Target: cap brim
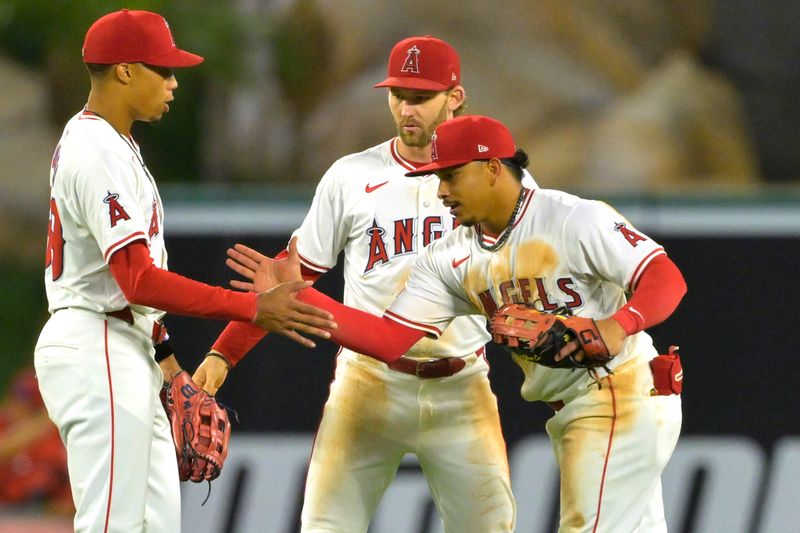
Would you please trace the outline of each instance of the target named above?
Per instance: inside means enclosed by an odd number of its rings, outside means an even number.
[[[419,167],[412,171],[405,174],[405,176],[412,177],[430,174],[436,172],[436,171],[463,165],[471,162],[473,159],[466,159],[464,160],[441,160]]]
[[[375,85],[376,88],[383,87],[393,87],[407,89],[438,91],[444,91],[449,89],[450,87],[438,82],[426,79],[414,77],[388,77],[383,81]]]
[[[204,57],[176,48],[166,54],[153,58],[141,61],[143,63],[155,66],[173,68],[188,67],[198,65],[204,61]]]

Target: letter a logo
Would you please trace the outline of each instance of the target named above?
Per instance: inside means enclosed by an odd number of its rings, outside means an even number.
[[[646,241],[647,239],[643,236],[635,231],[627,227],[626,223],[623,222],[615,224],[614,230],[620,232],[632,247],[636,247],[639,241]]]
[[[434,161],[438,160],[438,156],[437,137],[436,133],[434,132],[431,138],[431,155],[432,161]]]
[[[401,72],[408,72],[418,74],[420,73],[419,66],[419,57],[420,51],[415,44],[407,52],[407,56],[401,69]]]
[[[129,220],[130,217],[118,201],[119,195],[115,193],[108,192],[108,195],[104,198],[103,202],[109,205],[110,226],[113,228],[119,220]]]

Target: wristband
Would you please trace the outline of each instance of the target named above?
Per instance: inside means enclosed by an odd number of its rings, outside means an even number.
[[[155,360],[158,364],[175,353],[168,338],[154,345],[155,351]]]
[[[206,357],[216,357],[223,360],[226,364],[227,370],[230,370],[232,366],[231,362],[222,354],[218,352],[212,351],[208,353],[207,352]]]

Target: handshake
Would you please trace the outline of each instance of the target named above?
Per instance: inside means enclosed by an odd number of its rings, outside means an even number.
[[[280,259],[272,259],[246,246],[239,244],[228,250],[226,265],[249,281],[231,280],[231,287],[257,293],[257,312],[253,322],[264,329],[286,336],[304,346],[313,348],[315,343],[299,333],[309,334],[326,339],[330,338],[330,331],[337,327],[330,313],[317,307],[302,302],[297,299],[298,292],[311,286],[313,281],[303,281],[295,237],[290,242],[287,257]]]

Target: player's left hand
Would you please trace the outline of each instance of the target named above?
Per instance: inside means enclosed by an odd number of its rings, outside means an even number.
[[[610,355],[615,356],[621,351],[623,343],[627,335],[620,324],[611,317],[595,321],[596,327],[607,347]],[[583,362],[586,356],[581,343],[574,339],[563,346],[554,358],[557,363],[567,358],[572,354],[577,361]]]
[[[566,308],[557,309],[552,315],[523,304],[508,304],[497,310],[492,320],[491,326],[494,342],[502,345],[518,356],[541,365],[553,368],[587,368],[604,367],[619,351],[622,341],[617,339],[617,332],[609,322],[603,324],[615,344],[613,348],[609,347],[597,322],[589,318],[573,316]]]
[[[214,397],[201,390],[184,371],[174,376],[167,387],[166,394],[167,413],[171,425],[181,481],[190,480],[194,482],[210,481],[218,477],[223,467],[227,454],[231,429],[226,409],[217,403]]]

